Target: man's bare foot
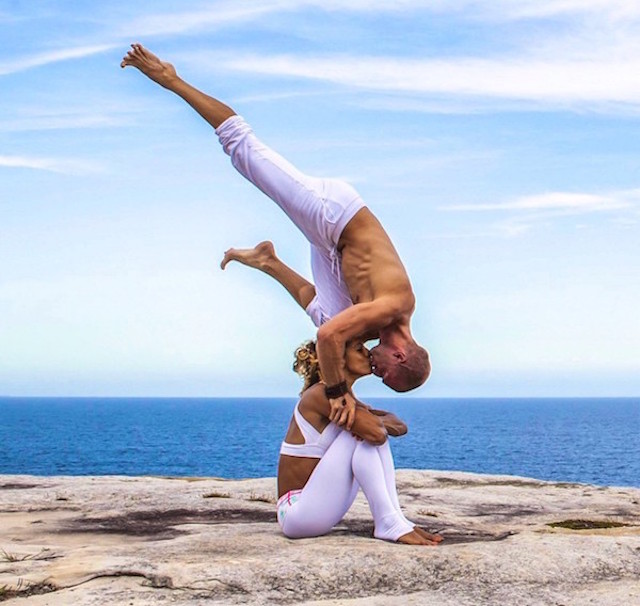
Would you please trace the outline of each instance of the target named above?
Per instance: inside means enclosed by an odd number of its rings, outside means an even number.
[[[273,245],[270,241],[264,241],[250,249],[238,249],[232,248],[226,251],[223,259],[221,263],[221,268],[225,269],[226,265],[231,261],[236,261],[253,268],[264,270],[267,264],[276,258],[275,251]]]
[[[426,538],[421,534],[414,529],[414,530],[398,538],[396,542],[409,545],[418,545],[437,546],[439,542]]]
[[[435,543],[439,543],[443,541],[443,537],[441,535],[435,534],[430,533],[423,529],[415,525],[414,531],[421,535],[422,537]]]
[[[132,66],[138,69],[152,80],[164,87],[169,87],[171,83],[177,79],[177,74],[175,68],[170,63],[161,61],[159,58],[139,44],[135,43],[131,45],[132,49],[127,52],[121,63],[121,67]]]

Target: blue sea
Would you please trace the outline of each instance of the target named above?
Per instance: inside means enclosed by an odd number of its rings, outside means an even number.
[[[0,398],[0,474],[71,475],[134,475],[213,476],[227,478],[275,476],[280,443],[287,428],[295,400],[288,398],[253,399],[107,398]],[[640,487],[640,398],[612,399],[413,399],[388,398],[367,400],[372,406],[393,411],[408,423],[409,434],[391,441],[397,468],[448,470],[526,476],[546,480]]]

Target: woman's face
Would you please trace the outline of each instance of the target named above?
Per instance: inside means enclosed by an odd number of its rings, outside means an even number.
[[[345,355],[345,364],[348,371],[354,375],[359,377],[371,374],[371,363],[368,349],[361,343],[356,341],[355,341],[347,343]]]

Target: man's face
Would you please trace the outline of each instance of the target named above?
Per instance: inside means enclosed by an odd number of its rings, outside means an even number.
[[[370,350],[371,369],[373,374],[382,378],[382,382],[390,386],[389,381],[393,382],[393,372],[400,361],[394,350],[381,344],[380,344]]]

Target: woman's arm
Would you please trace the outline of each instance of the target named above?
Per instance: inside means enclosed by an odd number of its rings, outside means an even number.
[[[328,424],[331,407],[329,401],[324,392],[324,384],[316,384],[309,388],[302,394],[299,405],[299,410],[319,432]],[[384,444],[387,439],[387,432],[382,418],[371,413],[367,406],[359,406],[356,410],[354,423],[349,431],[357,437],[376,446]]]
[[[408,427],[402,420],[392,413],[384,411],[376,410],[372,409],[370,412],[382,420],[383,424],[387,431],[388,435],[394,437],[398,437],[404,435],[408,432]]]
[[[398,437],[404,435],[408,432],[408,427],[401,419],[394,414],[386,411],[373,409],[359,402],[358,405],[364,407],[372,414],[380,418],[388,434],[393,437]]]

